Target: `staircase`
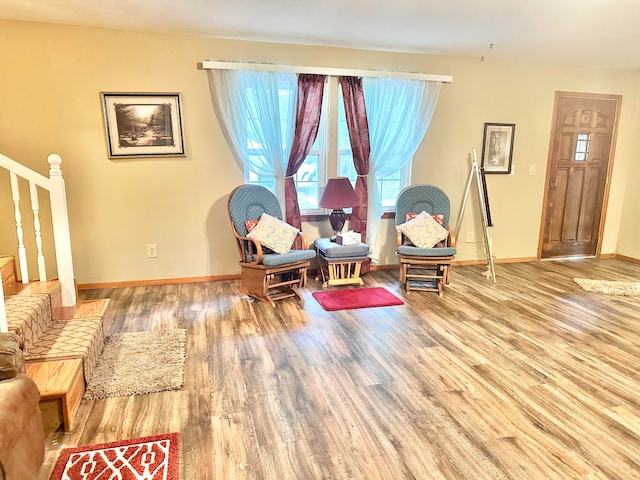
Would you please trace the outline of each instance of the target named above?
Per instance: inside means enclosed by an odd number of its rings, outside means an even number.
[[[38,278],[42,283],[48,279],[43,244],[43,235],[40,219],[40,192],[48,196],[51,216],[57,274],[60,284],[62,306],[73,306],[76,302],[76,293],[65,186],[61,168],[62,158],[56,154],[49,155],[47,159],[49,166],[49,179],[0,153],[0,170],[7,170],[9,174],[11,198],[14,208],[13,220],[15,227],[20,276],[21,283],[26,284],[30,281],[28,261],[29,256],[37,260]],[[29,255],[25,238],[23,207],[21,185],[28,187],[36,250]],[[7,330],[6,313],[3,288],[0,288],[0,332]],[[1,228],[4,234],[6,222],[10,219],[1,216],[0,221]]]
[[[25,283],[17,282],[14,258],[9,256],[0,256],[0,271],[5,298],[5,304],[8,330],[17,333],[23,344],[25,360],[29,362],[82,358],[84,378],[89,380],[103,347],[105,338],[112,319],[108,299],[81,301],[72,306],[66,307],[62,305],[62,289],[59,281],[55,280]]]

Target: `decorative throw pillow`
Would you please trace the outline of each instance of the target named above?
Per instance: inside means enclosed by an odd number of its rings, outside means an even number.
[[[426,215],[428,214],[424,211],[419,214],[412,212],[406,212],[406,222],[410,221],[424,213]],[[444,221],[444,214],[431,214],[432,217],[437,221],[439,225],[443,225]],[[411,246],[415,246],[409,238],[405,236],[404,245]],[[444,240],[437,243],[433,248],[440,248],[445,247]]]
[[[257,224],[247,235],[247,237],[257,240],[264,246],[279,254],[288,253],[300,230],[264,212]]]
[[[444,220],[444,215],[442,214],[432,214],[432,217],[441,225],[443,224]],[[412,220],[420,215],[420,214],[415,213],[411,212],[407,212],[405,222]],[[424,211],[420,213],[427,213]]]
[[[423,211],[413,219],[397,226],[396,229],[401,232],[416,246],[420,248],[432,248],[448,237],[449,232],[444,228],[429,214]]]
[[[405,222],[411,221],[412,220],[416,218],[419,214],[417,213],[411,212],[407,212],[405,217]]]
[[[247,233],[249,232],[258,224],[259,220],[260,219],[253,219],[251,220],[245,220],[245,227],[247,231]]]

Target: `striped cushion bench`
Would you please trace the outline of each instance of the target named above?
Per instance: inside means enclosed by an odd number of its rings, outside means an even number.
[[[99,356],[103,349],[106,331],[102,317],[94,317],[63,320],[51,320],[51,305],[49,295],[45,294],[34,295],[15,295],[6,298],[7,315],[9,330],[15,332],[20,338],[23,345],[25,361],[37,361],[56,360],[74,358],[82,358],[84,375],[86,382],[90,379]]]

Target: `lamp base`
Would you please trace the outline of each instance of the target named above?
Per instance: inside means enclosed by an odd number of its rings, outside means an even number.
[[[337,209],[333,209],[329,215],[329,220],[334,234],[330,237],[330,241],[335,242],[338,234],[341,233],[343,227],[346,221],[347,214],[343,209],[339,208]]]

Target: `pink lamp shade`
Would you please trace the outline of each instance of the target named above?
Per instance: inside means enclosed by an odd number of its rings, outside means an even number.
[[[323,208],[329,208],[333,209],[329,216],[330,223],[334,233],[330,240],[335,241],[337,235],[341,232],[346,220],[346,214],[342,208],[358,206],[360,202],[351,184],[350,180],[346,177],[329,178],[324,191],[320,199],[319,206]]]
[[[339,209],[357,206],[360,202],[357,197],[349,179],[346,177],[339,177],[335,178],[330,178],[327,183],[320,199],[319,206],[325,208]]]

